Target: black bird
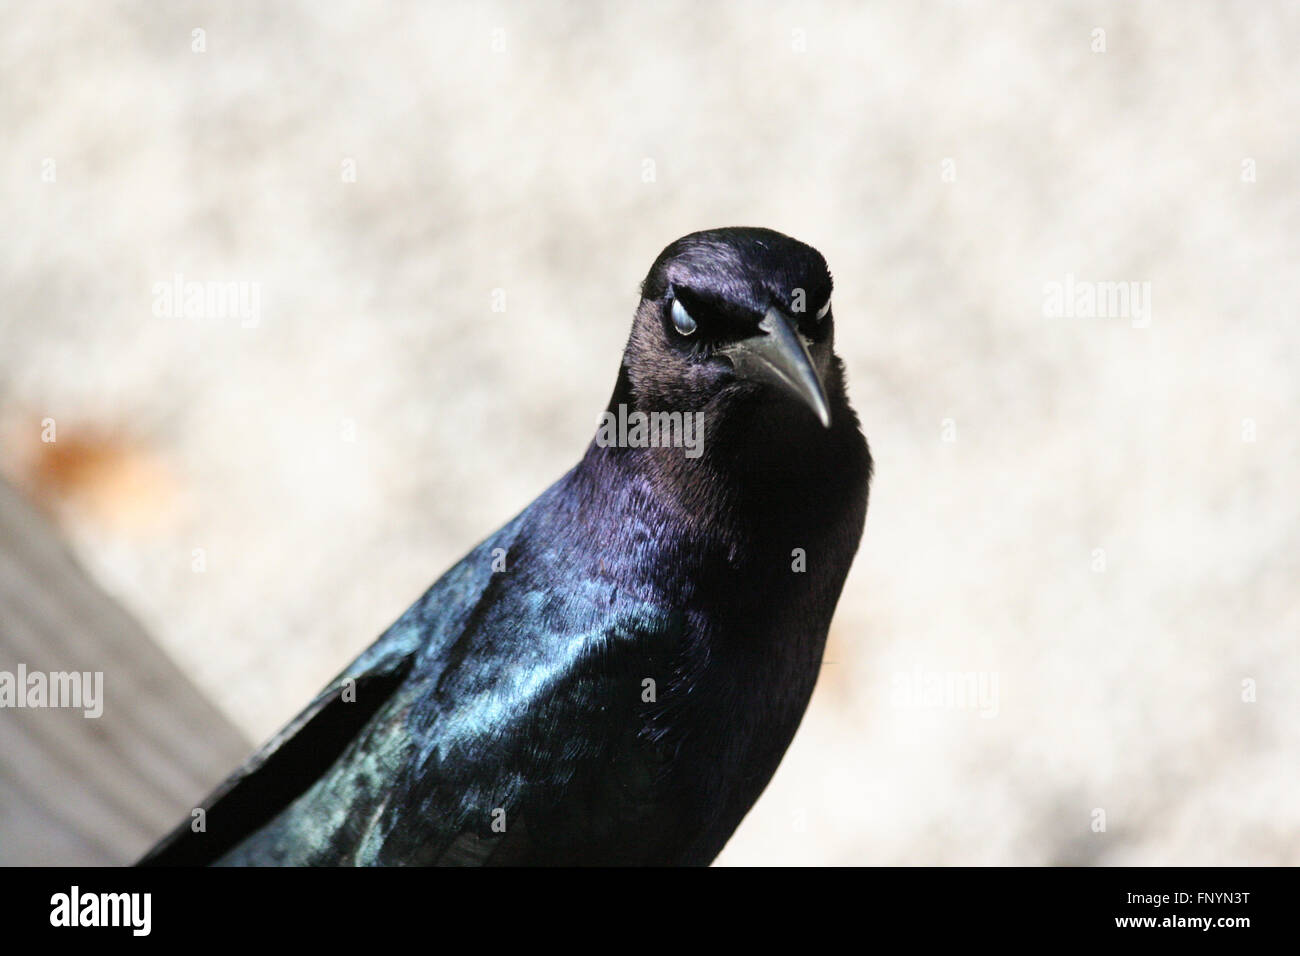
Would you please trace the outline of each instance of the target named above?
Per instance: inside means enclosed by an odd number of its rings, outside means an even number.
[[[728,228],[690,234],[665,248],[647,275],[603,427],[577,466],[442,577],[303,711],[140,862],[147,865],[705,864],[714,859],[773,775],[802,717],[817,679],[829,623],[863,530],[873,462],[845,393],[842,363],[833,352],[832,279],[819,252],[771,229]],[[657,441],[635,415],[662,413]],[[702,412],[703,442],[689,431]]]

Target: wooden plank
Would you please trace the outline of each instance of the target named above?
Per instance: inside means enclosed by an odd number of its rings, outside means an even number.
[[[9,486],[0,481],[0,672],[16,674],[21,663],[29,672],[103,673],[103,714],[90,719],[78,708],[0,708],[0,865],[129,864],[192,809],[200,799],[251,751],[249,743],[162,651],[134,619],[88,577],[72,557],[51,525]]]

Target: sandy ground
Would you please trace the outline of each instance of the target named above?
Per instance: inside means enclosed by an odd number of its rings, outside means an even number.
[[[661,247],[686,231],[721,225],[768,225],[817,245],[833,266],[840,352],[879,467],[864,542],[839,609],[825,671],[807,719],[774,782],[719,860],[724,863],[1300,863],[1300,597],[1300,384],[1299,9],[1289,4],[416,4],[8,3],[0,7],[0,468],[59,519],[80,557],[248,735],[266,738],[450,564],[576,461],[611,388],[641,276]],[[247,312],[188,317],[160,289],[180,282],[241,283]],[[1052,290],[1138,282],[1095,317],[1055,314]]]

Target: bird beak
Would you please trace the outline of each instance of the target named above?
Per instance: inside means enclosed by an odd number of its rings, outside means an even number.
[[[806,347],[792,320],[776,307],[771,306],[758,326],[760,333],[725,350],[739,376],[779,386],[800,400],[814,412],[824,427],[830,427],[830,409],[824,387]]]

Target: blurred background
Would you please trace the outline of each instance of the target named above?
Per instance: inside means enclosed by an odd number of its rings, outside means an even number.
[[[1299,8],[1292,4],[1074,3],[154,3],[141,2],[0,4],[0,473],[8,485],[0,599],[0,665],[105,671],[103,719],[0,710],[0,776],[0,861],[126,862],[182,817],[254,745],[272,734],[451,564],[578,460],[613,384],[641,278],[660,248],[686,232],[723,225],[767,225],[817,246],[834,270],[838,346],[877,465],[866,534],[841,602],[812,708],[774,781],[719,859],[719,864],[1300,864],[1300,432]],[[1138,282],[1128,306],[1060,314],[1054,294]],[[97,816],[93,787],[114,791],[117,812]],[[66,589],[89,594],[68,623]]]

